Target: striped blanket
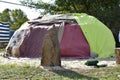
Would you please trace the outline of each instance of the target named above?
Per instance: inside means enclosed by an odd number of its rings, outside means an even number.
[[[10,32],[9,27],[10,27],[9,23],[6,23],[0,22],[0,42],[8,42],[10,38],[10,34],[9,36]]]

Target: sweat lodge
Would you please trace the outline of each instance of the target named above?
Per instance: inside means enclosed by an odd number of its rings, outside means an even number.
[[[114,56],[115,42],[113,35],[110,29],[109,29],[101,22],[96,18],[92,16],[88,15],[84,13],[78,14],[80,13],[72,13],[68,14],[50,15],[46,15],[38,19],[33,20],[26,22],[17,30],[15,32],[11,38],[6,48],[6,54],[13,56],[20,57],[24,57],[35,58],[40,57],[43,52],[60,52],[61,57],[65,57],[84,58],[97,57],[102,58],[106,58]]]

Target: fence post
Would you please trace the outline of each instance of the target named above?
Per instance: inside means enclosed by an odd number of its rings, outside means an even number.
[[[120,64],[120,48],[115,48],[115,54],[116,60],[116,64]]]

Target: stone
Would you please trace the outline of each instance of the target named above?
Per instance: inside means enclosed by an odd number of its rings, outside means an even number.
[[[42,46],[42,50],[41,65],[44,66],[61,66],[60,53],[59,43],[58,39],[58,35],[57,31],[58,33],[57,29],[58,30],[54,25],[52,28],[48,30],[48,32],[45,36]]]

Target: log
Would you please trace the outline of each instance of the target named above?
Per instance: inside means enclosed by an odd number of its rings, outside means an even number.
[[[120,64],[120,48],[115,48],[115,54],[116,60],[116,64]]]
[[[58,32],[56,28],[54,27],[49,30],[48,31],[48,32],[45,36],[42,46],[42,50],[41,63],[42,66],[61,66],[60,54],[60,50],[59,45],[57,33]]]

